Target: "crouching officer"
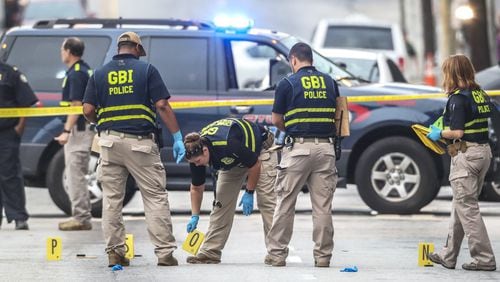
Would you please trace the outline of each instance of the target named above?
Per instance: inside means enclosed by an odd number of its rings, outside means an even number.
[[[25,230],[29,229],[27,222],[29,217],[25,206],[26,202],[21,163],[19,157],[21,138],[25,126],[26,118],[0,118],[0,220],[0,226],[2,222],[2,205],[5,209],[5,214],[9,223],[14,220],[16,230]],[[7,108],[28,107],[36,103],[38,100],[30,86],[24,74],[20,73],[17,69],[0,61],[0,108]]]
[[[248,176],[245,192],[239,204],[243,206],[243,214],[250,215],[253,210],[253,195],[255,190],[257,194],[257,203],[262,216],[265,236],[271,226],[275,205],[275,197],[273,186],[276,174],[277,156],[276,152],[271,148],[274,142],[274,135],[263,127],[242,119],[227,118],[213,122],[202,129],[200,133],[191,133],[185,136],[186,157],[190,164],[192,179],[190,190],[191,195],[192,217],[187,226],[187,231],[190,232],[196,229],[205,185],[206,166],[219,171],[217,179],[214,205],[210,218],[209,228],[205,240],[198,255],[186,258],[188,263],[197,264],[218,264],[221,260],[221,252],[224,247],[229,236],[232,225],[239,192],[245,180]]]
[[[281,161],[279,165],[275,187],[277,194],[277,202],[272,227],[267,235],[268,245],[268,253],[264,262],[269,265],[276,266],[285,266],[288,253],[288,245],[292,236],[296,199],[303,186],[307,183],[312,204],[313,222],[314,259],[316,267],[329,267],[333,249],[333,227],[331,214],[332,202],[337,180],[333,139],[336,133],[334,118],[337,97],[339,96],[338,87],[331,77],[316,70],[312,65],[313,58],[311,49],[306,43],[296,43],[289,52],[289,61],[294,74],[281,80],[277,85],[272,113],[272,119],[277,128],[285,132],[286,136]]]
[[[178,163],[184,156],[185,151],[180,130],[174,113],[168,102],[170,96],[157,69],[150,64],[139,60],[139,56],[146,56],[139,36],[132,32],[126,32],[118,37],[118,55],[114,56],[112,61],[96,71],[89,80],[84,99],[84,114],[89,121],[96,122],[100,137],[99,143],[101,154],[98,175],[103,191],[103,208],[102,225],[107,246],[109,266],[116,264],[129,265],[129,261],[125,257],[125,232],[123,223],[122,212],[126,181],[129,173],[133,176],[143,196],[146,221],[150,238],[155,247],[155,253],[158,258],[158,265],[165,266],[179,265],[177,261],[172,255],[177,246],[172,231],[172,225],[166,188],[166,175],[155,139],[160,137],[155,135],[156,125],[156,111],[174,137],[173,151]]]
[[[475,81],[474,69],[469,59],[463,55],[454,55],[444,60],[442,68],[444,81],[443,87],[448,96],[448,100],[443,117],[444,130],[432,125],[431,132],[427,135],[430,139],[435,141],[441,138],[449,140],[448,152],[452,158],[449,179],[453,194],[451,220],[445,247],[439,252],[428,255],[430,260],[447,268],[451,269],[455,268],[464,235],[467,239],[472,262],[463,264],[462,269],[475,271],[479,270],[488,271],[496,271],[496,263],[489,237],[479,209],[478,200],[491,159],[492,153],[489,145],[488,126],[488,119],[494,110],[493,105],[486,94]]]

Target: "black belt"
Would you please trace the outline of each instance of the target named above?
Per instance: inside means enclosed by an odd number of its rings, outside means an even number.
[[[154,135],[155,134],[151,133],[147,135],[140,135],[124,133],[112,130],[104,130],[103,132],[108,135],[118,136],[121,138],[129,138],[141,140],[144,139],[154,139]]]

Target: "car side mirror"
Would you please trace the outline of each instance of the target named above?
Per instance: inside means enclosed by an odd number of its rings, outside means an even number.
[[[343,62],[337,61],[338,62],[333,62],[341,68],[345,70],[347,69],[347,64]]]
[[[270,73],[269,72],[270,81],[269,81],[271,87],[276,85],[279,81],[289,73],[291,72],[290,66],[289,66],[287,62],[283,60],[271,59],[270,60],[270,69],[269,67]]]

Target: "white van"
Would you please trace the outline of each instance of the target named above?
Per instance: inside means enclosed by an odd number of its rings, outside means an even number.
[[[312,44],[315,49],[333,48],[346,49],[360,49],[375,52],[379,52],[383,53],[395,62],[403,73],[405,73],[405,64],[409,62],[405,43],[402,31],[398,24],[385,23],[367,20],[346,20],[322,19],[317,25],[314,31],[312,39]]]

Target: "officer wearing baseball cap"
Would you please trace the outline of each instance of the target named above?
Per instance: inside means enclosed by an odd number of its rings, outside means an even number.
[[[157,69],[152,65],[139,59],[145,52],[139,36],[132,32],[125,32],[118,37],[118,55],[114,56],[112,61],[96,71],[89,81],[84,98],[83,110],[86,118],[91,122],[97,122],[97,128],[100,137],[99,144],[101,152],[98,176],[103,192],[103,208],[102,225],[107,247],[109,266],[117,264],[128,266],[130,261],[125,257],[125,230],[122,217],[123,202],[127,177],[130,173],[135,180],[143,196],[146,221],[150,238],[155,247],[159,266],[168,266],[179,265],[173,253],[176,248],[176,242],[172,232],[172,224],[166,188],[166,174],[159,153],[159,147],[155,142],[158,137],[156,119],[158,114],[174,137],[173,149],[174,157],[179,163],[184,156],[185,150],[180,130],[174,113],[168,101],[170,95]]]
[[[144,56],[146,56],[146,53],[143,47],[142,42],[139,36],[134,32],[126,32],[122,34],[121,34],[118,39],[118,45],[119,47],[122,42],[127,42],[132,43],[137,45],[136,47],[138,50],[138,55],[139,57]]]

